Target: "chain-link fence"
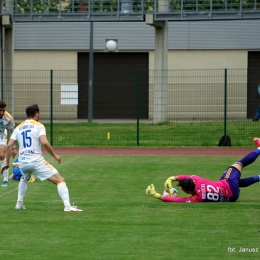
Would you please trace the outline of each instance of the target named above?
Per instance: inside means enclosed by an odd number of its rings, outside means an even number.
[[[222,135],[229,135],[232,140],[232,146],[252,146],[251,140],[254,136],[258,136],[260,128],[257,121],[252,121],[260,103],[258,90],[260,70],[233,69],[197,70],[179,70],[159,71],[123,70],[119,71],[94,71],[93,89],[90,93],[89,85],[88,72],[84,71],[4,71],[2,98],[7,104],[7,109],[13,116],[17,125],[26,118],[25,111],[26,106],[37,103],[41,110],[40,119],[46,126],[48,137],[54,147],[71,146],[111,146],[132,147],[136,146],[153,147],[212,146],[217,146]]]

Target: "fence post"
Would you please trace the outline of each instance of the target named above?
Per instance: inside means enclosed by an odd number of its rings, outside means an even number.
[[[140,71],[141,70],[137,69],[136,78],[136,111],[137,127],[137,146],[139,146],[139,127],[140,111]]]
[[[53,70],[50,70],[50,143],[53,147]]]
[[[93,23],[91,20],[90,25],[90,35],[89,52],[89,74],[88,91],[88,122],[91,123],[93,118]]]
[[[225,69],[225,77],[224,92],[224,134],[226,137],[227,129],[227,121],[226,123],[227,117],[227,69]]]
[[[225,69],[224,82],[224,134],[221,138],[219,142],[218,146],[231,146],[231,139],[227,134],[227,69]]]

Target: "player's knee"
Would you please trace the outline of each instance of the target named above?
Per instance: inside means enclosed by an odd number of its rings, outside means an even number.
[[[62,176],[58,174],[58,179],[57,184],[64,183],[65,183],[65,180],[63,176],[62,178]]]
[[[67,186],[66,183],[67,182],[61,182],[57,183],[57,186],[61,187],[62,186]]]
[[[237,169],[238,169],[241,173],[243,169],[243,165],[239,162],[237,162],[231,165],[231,166],[236,168]]]
[[[63,177],[60,179],[60,183],[66,183],[64,178]]]

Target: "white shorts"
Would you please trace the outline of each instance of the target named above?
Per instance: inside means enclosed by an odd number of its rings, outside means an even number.
[[[4,132],[0,134],[0,145],[4,145],[7,146],[7,130],[4,131]]]
[[[43,181],[49,178],[58,172],[52,165],[47,162],[48,161],[42,160],[44,161],[35,161],[28,163],[23,162],[19,162],[21,171],[23,176],[22,177],[23,180],[27,181],[29,180],[32,173],[33,173],[42,181]]]

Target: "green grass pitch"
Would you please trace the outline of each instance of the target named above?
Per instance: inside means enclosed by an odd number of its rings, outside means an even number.
[[[146,188],[151,182],[155,185],[157,192],[162,192],[164,183],[167,177],[179,174],[195,174],[212,179],[219,179],[225,168],[240,158],[232,156],[207,156],[203,157],[195,156],[121,156],[63,155],[60,166],[49,156],[45,157],[65,177],[70,193],[71,202],[84,210],[83,212],[63,212],[63,205],[57,193],[56,187],[47,181],[41,182],[37,179],[35,183],[29,183],[24,203],[27,209],[18,211],[14,209],[17,196],[18,181],[10,181],[10,187],[0,187],[1,237],[0,260],[23,260],[27,259],[46,260],[54,260],[61,259],[66,260],[91,259],[117,260],[125,259],[144,260],[173,259],[260,259],[260,182],[248,188],[241,189],[241,195],[237,203],[217,203],[183,204],[165,203],[150,197],[144,193]],[[242,175],[246,177],[260,174],[260,158],[255,163],[245,168]],[[240,248],[253,248],[259,252],[239,252]],[[180,196],[184,194],[178,189]]]

